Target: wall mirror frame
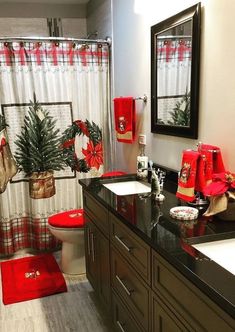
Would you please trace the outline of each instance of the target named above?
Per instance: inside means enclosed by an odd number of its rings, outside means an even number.
[[[201,4],[199,3],[151,27],[151,132],[168,135],[185,137],[195,139],[198,137],[198,118],[199,96],[199,81],[200,59],[200,42]]]

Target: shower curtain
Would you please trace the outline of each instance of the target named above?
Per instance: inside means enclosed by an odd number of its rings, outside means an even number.
[[[172,38],[162,38],[157,40],[157,67],[158,73],[157,77],[158,113],[158,122],[161,124],[167,124],[182,125],[181,123],[172,123],[177,117],[177,110],[180,109],[184,111],[185,105],[189,105],[190,86],[191,76],[191,59],[192,43],[191,38],[184,38],[180,37]]]
[[[47,225],[48,216],[61,211],[80,208],[82,206],[81,189],[77,180],[82,177],[101,176],[104,167],[108,170],[111,163],[112,149],[109,88],[109,47],[103,43],[76,44],[69,42],[36,42],[22,41],[20,42],[0,42],[0,87],[1,121],[6,123],[5,129],[0,132],[0,177],[2,176],[1,167],[8,167],[8,171],[13,175],[10,181],[4,181],[0,195],[0,255],[9,255],[21,249],[30,248],[38,250],[54,250],[61,244],[50,234]],[[104,166],[101,160],[99,164],[94,164],[87,173],[76,172],[69,167],[54,172],[54,180],[55,189],[50,197],[32,198],[30,194],[29,180],[17,165],[16,169],[15,157],[19,149],[16,143],[22,133],[27,114],[30,122],[31,116],[29,116],[30,103],[35,97],[40,106],[37,115],[42,121],[46,117],[44,112],[48,112],[48,114],[55,123],[55,128],[61,136],[64,131],[75,123],[80,126],[74,141],[77,158],[85,161],[87,151],[92,148],[88,135],[82,135],[81,124],[90,123],[93,129],[101,128],[103,142]]]

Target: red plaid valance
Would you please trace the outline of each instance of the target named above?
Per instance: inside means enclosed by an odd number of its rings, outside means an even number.
[[[49,63],[55,66],[62,64],[74,65],[75,64],[84,66],[97,65],[103,65],[108,63],[109,54],[109,50],[107,45],[96,43],[98,44],[87,44],[81,45],[69,42],[47,42],[0,42],[0,66],[6,65],[9,66],[16,64],[26,66],[33,63],[40,66],[44,63]]]
[[[173,60],[176,60],[180,62],[184,61],[186,59],[191,59],[191,40],[176,39],[176,40],[167,39],[165,40],[158,41],[157,46],[157,57],[158,61],[162,61],[169,62]]]

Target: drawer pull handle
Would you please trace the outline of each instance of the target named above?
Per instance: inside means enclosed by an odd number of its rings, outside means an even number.
[[[129,297],[130,295],[131,297],[131,293],[133,292],[133,290],[129,290],[126,285],[125,285],[121,279],[117,274],[116,277],[116,278],[123,288]]]
[[[120,244],[129,252],[131,251],[131,248],[126,245],[116,234],[115,237]]]
[[[95,255],[94,240],[94,235],[95,234],[91,233],[91,242],[92,246],[91,244],[92,248],[92,260],[94,263],[95,259]]]
[[[119,328],[122,332],[126,332],[125,331],[122,325],[119,321],[116,321],[117,324]]]
[[[87,239],[88,253],[89,257],[91,253],[90,240],[90,230],[91,229],[87,228]]]

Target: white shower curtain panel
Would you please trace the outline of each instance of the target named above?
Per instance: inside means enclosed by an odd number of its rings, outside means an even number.
[[[98,125],[102,131],[104,149],[104,159],[105,167],[108,168],[110,159],[107,159],[107,143],[110,158],[111,154],[111,123],[109,109],[109,53],[108,46],[104,45],[91,44],[82,46],[76,45],[45,43],[25,43],[0,43],[0,101],[2,112],[8,125],[6,129],[10,148],[13,156],[17,149],[15,142],[23,124],[24,116],[27,112],[30,100],[32,101],[34,92],[42,108],[47,109],[56,120],[56,125],[60,130],[60,135],[75,120],[88,120]],[[11,254],[20,249],[29,248],[41,250],[53,249],[57,247],[59,243],[50,233],[47,226],[48,216],[60,211],[82,208],[81,189],[78,183],[78,179],[85,176],[100,176],[104,170],[102,166],[97,170],[92,168],[88,174],[73,172],[68,168],[63,171],[55,172],[55,178],[56,194],[50,198],[34,199],[29,197],[29,183],[22,172],[18,172],[7,185],[5,191],[0,194],[0,254]],[[81,148],[85,149],[89,138],[81,135],[76,137],[75,145],[78,158],[84,158]]]

